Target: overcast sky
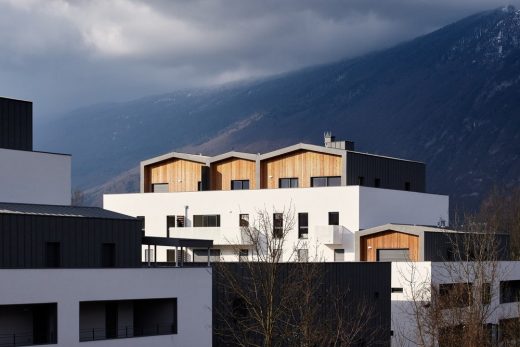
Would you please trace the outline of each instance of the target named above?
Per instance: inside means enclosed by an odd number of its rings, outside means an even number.
[[[359,55],[375,49],[380,49],[434,30],[473,13],[506,5],[504,1],[488,0],[346,0],[342,1],[272,0],[187,0],[183,1],[163,0],[0,0],[0,95],[34,101],[35,116],[47,117],[82,106],[107,101],[122,101],[143,96],[197,86],[209,86],[249,78],[274,74],[307,66]],[[517,8],[520,0],[510,0]]]

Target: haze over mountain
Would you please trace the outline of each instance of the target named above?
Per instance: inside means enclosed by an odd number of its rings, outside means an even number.
[[[358,150],[423,161],[427,163],[428,192],[451,194],[453,203],[474,205],[493,184],[510,186],[520,183],[520,14],[513,6],[476,14],[429,34],[390,49],[351,59],[314,67],[274,77],[211,89],[187,90],[143,98],[132,102],[97,105],[74,111],[48,123],[39,125],[35,132],[38,149],[72,153],[74,185],[90,192],[90,202],[99,203],[99,194],[104,191],[125,191],[137,189],[137,170],[126,172],[136,167],[141,160],[174,150],[215,154],[233,149],[257,153],[298,142],[321,143],[323,130],[332,130],[338,138],[354,140]]]

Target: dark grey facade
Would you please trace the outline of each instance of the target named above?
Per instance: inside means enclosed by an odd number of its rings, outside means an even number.
[[[32,120],[32,102],[11,99],[0,97],[0,148],[20,150],[32,151],[33,147]]]
[[[393,158],[351,151],[347,151],[347,162],[346,166],[347,174],[347,185],[361,185],[371,187],[375,187],[398,190],[407,190],[417,192],[426,192],[426,169],[424,163]]]
[[[141,267],[141,252],[142,228],[139,220],[97,208],[79,208],[64,206],[48,206],[48,210],[45,214],[45,205],[24,205],[28,210],[23,213],[0,213],[0,268],[47,268],[51,267],[68,268],[103,267]],[[62,215],[52,214],[58,209],[62,211]],[[80,212],[90,211],[88,214]],[[12,204],[17,207],[21,204]]]
[[[436,262],[465,260],[456,255],[454,248],[465,251],[464,243],[469,241],[471,237],[478,237],[478,235],[474,235],[463,233],[424,232],[424,261],[432,261]],[[498,260],[505,261],[510,260],[509,251],[510,236],[507,234],[496,234],[494,236],[496,241],[495,243]],[[471,249],[467,252],[463,252],[463,255],[471,256]],[[478,245],[478,241],[474,244]],[[492,252],[489,256],[493,256]]]
[[[334,309],[335,301],[340,297],[346,298],[341,306],[346,319],[356,319],[358,305],[364,303],[371,313],[359,336],[370,336],[370,341],[364,341],[363,338],[355,342],[354,346],[390,346],[391,330],[391,263],[383,263],[339,262],[337,263],[315,263],[311,264],[293,263],[287,263],[279,264],[279,275],[280,282],[299,267],[304,266],[318,267],[318,274],[319,287],[316,292],[320,303],[317,320],[324,322],[334,318]],[[230,277],[224,273],[232,272],[245,288],[251,284],[243,263],[218,263],[213,266],[213,346],[233,346],[237,345],[226,334],[226,321],[233,321],[222,316],[229,312],[235,312],[236,294],[229,290],[226,283]],[[281,345],[292,343],[283,340]],[[266,265],[259,262],[259,266]]]

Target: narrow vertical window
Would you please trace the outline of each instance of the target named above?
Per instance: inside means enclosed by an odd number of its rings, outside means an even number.
[[[281,213],[274,213],[273,216],[273,237],[276,238],[282,238],[283,236],[283,214]]]
[[[410,182],[405,182],[405,189],[406,191],[410,191],[411,190],[411,186]]]
[[[379,178],[375,178],[374,183],[374,187],[380,187],[381,183],[381,180]]]
[[[167,218],[167,234],[166,232],[168,239],[170,236],[170,228],[174,228],[176,223],[176,220],[174,215],[168,215]]]
[[[359,186],[363,186],[364,184],[364,178],[363,176],[359,176],[358,179],[358,184]]]
[[[308,237],[308,213],[298,213],[298,237],[301,239],[307,239]]]

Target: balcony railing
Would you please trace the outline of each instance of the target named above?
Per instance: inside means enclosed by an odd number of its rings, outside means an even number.
[[[343,241],[344,227],[339,225],[323,225],[319,226],[314,226],[314,233],[317,241],[324,244],[341,244]]]
[[[152,336],[176,334],[177,332],[175,324],[163,323],[165,324],[157,324],[144,327],[135,327],[131,325],[120,327],[116,329],[96,328],[80,329],[80,342],[95,341],[99,340],[116,339],[137,337]]]
[[[46,344],[53,344],[57,343],[56,334],[55,332],[51,331],[48,338],[42,339],[34,339],[34,332],[28,332],[6,333],[0,333],[0,347],[17,346],[28,346]]]
[[[203,239],[208,240],[212,240],[214,245],[220,245],[241,244],[246,245],[251,244],[251,241],[247,234],[242,227],[231,228],[231,229],[219,227],[173,227],[169,229],[171,237],[176,238]]]

